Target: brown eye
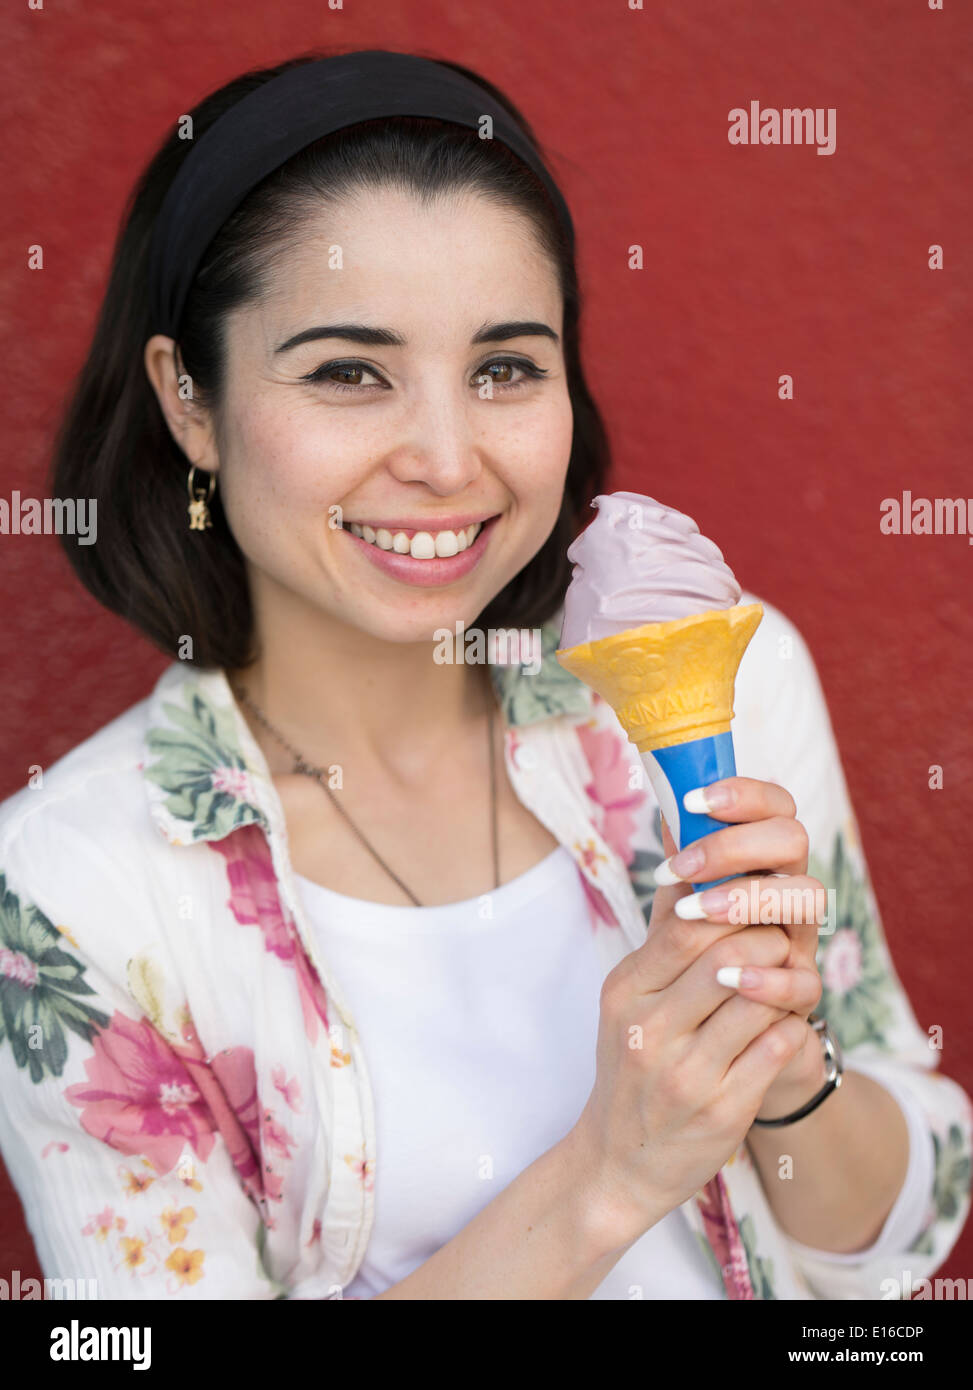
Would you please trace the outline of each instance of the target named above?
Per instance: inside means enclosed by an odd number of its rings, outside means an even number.
[[[487,370],[492,373],[495,368],[507,374],[504,376],[494,376],[493,379],[497,384],[506,384],[511,380],[513,368],[513,364],[508,362],[490,363]]]
[[[496,359],[483,365],[475,375],[474,384],[480,386],[485,376],[494,386],[511,393],[527,386],[532,379],[539,379],[547,375],[547,369],[543,369],[528,361],[522,361],[515,359]],[[519,379],[513,378],[512,373],[520,373]],[[494,374],[495,370],[504,375]]]
[[[333,362],[325,364],[303,377],[304,381],[323,386],[337,392],[346,391],[354,391],[367,392],[377,385],[381,390],[386,384],[381,382],[374,370],[363,363],[355,362]],[[372,378],[371,382],[363,381],[364,376]]]
[[[337,366],[326,370],[327,379],[334,380],[336,384],[360,385],[363,369],[358,366]]]

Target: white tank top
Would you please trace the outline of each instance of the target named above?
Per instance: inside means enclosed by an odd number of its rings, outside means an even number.
[[[576,1123],[594,1085],[600,990],[605,972],[597,953],[579,871],[567,850],[559,846],[538,864],[485,897],[434,907],[384,906],[338,894],[299,876],[296,881],[321,949],[342,985],[361,1040],[374,1094],[376,1134],[375,1219],[364,1262],[344,1297],[372,1298],[416,1269]],[[623,1256],[591,1297],[612,1298],[651,1298],[721,1299],[723,1287],[681,1215],[675,1211],[656,1224]]]

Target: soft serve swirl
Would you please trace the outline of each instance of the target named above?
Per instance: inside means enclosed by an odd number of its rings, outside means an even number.
[[[567,556],[574,566],[571,582],[566,593],[560,647],[567,648],[647,624],[683,618],[703,611],[729,608],[740,602],[741,589],[717,545],[702,535],[692,519],[648,497],[634,493],[620,492],[595,497],[596,517],[568,548]]]

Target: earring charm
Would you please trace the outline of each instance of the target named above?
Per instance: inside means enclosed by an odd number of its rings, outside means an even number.
[[[212,497],[215,486],[215,474],[210,471],[208,491],[204,493],[203,489],[194,490],[194,483],[195,465],[190,467],[188,478],[188,488],[190,500],[188,511],[190,520],[189,529],[202,530],[212,525],[209,509],[207,504]]]

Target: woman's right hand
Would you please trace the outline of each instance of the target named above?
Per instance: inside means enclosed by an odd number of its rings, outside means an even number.
[[[714,1176],[745,1139],[768,1088],[806,1042],[806,1023],[793,1012],[747,999],[715,980],[722,966],[782,966],[790,953],[789,937],[781,927],[685,920],[675,914],[675,901],[692,891],[687,884],[656,888],[646,941],[622,960],[606,977],[601,992],[596,1081],[581,1117],[569,1136],[581,1161],[603,1231],[618,1245],[629,1245],[661,1217],[693,1196]],[[792,851],[778,830],[767,835],[767,852],[787,874]],[[663,821],[663,843],[668,857],[677,849]]]

